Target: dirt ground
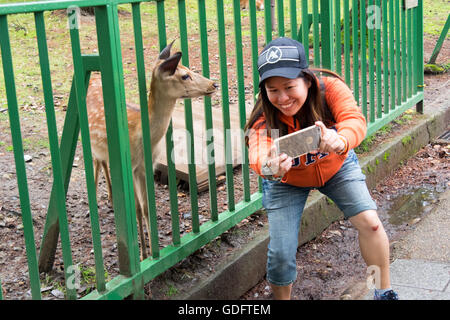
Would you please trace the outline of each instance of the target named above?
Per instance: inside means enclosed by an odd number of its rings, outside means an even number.
[[[349,282],[359,280],[364,276],[364,264],[358,250],[355,230],[346,222],[336,222],[319,237],[298,249],[299,277],[293,295],[297,299],[336,299]],[[30,299],[28,271],[13,155],[3,147],[0,151],[0,275],[5,299]],[[267,221],[264,211],[259,211],[176,265],[151,282],[145,289],[149,299],[167,299],[181,291],[184,285],[191,284],[214,272],[215,265],[251,238]],[[429,146],[424,148],[398,171],[395,179],[388,179],[371,192],[381,209],[380,214],[392,241],[411,225],[391,226],[382,208],[389,207],[389,201],[407,185],[422,185],[427,188],[448,187],[448,149]],[[22,135],[34,138],[25,141],[25,154],[32,158],[26,163],[28,183],[37,251],[39,249],[52,182],[52,175],[49,149],[35,142],[47,135],[41,106],[30,106],[26,111],[41,111],[27,113],[22,120]],[[79,144],[66,200],[73,261],[84,271],[82,286],[78,293],[82,296],[88,293],[94,285],[93,274],[94,260],[81,145]],[[118,264],[113,211],[107,199],[105,186],[102,180],[98,197],[99,215],[103,253],[107,278],[111,279],[118,275]],[[171,242],[170,209],[169,192],[167,186],[156,183],[156,193],[160,246],[164,246]],[[44,289],[42,293],[44,299],[60,299],[63,288],[61,249],[58,245],[54,271],[48,275],[41,273],[41,285]],[[178,194],[181,236],[191,230],[189,195],[187,191],[180,188]],[[265,299],[271,297],[266,282],[262,282],[244,295],[242,299]],[[199,195],[200,223],[209,219],[209,192],[204,192]],[[449,79],[449,75],[426,77],[427,91],[442,87]],[[234,176],[236,204],[243,198],[241,171],[237,168]],[[219,212],[226,210],[227,196],[224,184],[218,184],[217,196]],[[12,144],[7,121],[0,121],[0,141]],[[257,191],[257,176],[251,172],[251,193]],[[434,42],[426,44],[426,58],[431,53]],[[447,44],[438,59],[449,56]],[[425,107],[436,96],[426,96]],[[61,120],[64,112],[58,115]],[[194,56],[193,60],[200,59]]]

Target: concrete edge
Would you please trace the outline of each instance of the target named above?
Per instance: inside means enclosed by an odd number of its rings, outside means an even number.
[[[267,246],[269,239],[267,225],[262,230],[258,231],[254,238],[216,267],[215,273],[184,292],[174,296],[171,298],[184,300],[195,299],[219,299],[236,300],[260,281],[264,277],[266,270]],[[450,120],[450,108],[424,114],[415,125],[401,134],[381,144],[366,156],[360,158],[360,164],[365,173],[369,189],[374,188],[377,183],[389,175],[405,161],[433,139],[446,130]],[[336,206],[328,201],[326,196],[315,192],[308,201],[303,212],[301,231],[299,235],[299,246],[313,239],[319,235],[333,222],[341,218],[342,214]],[[251,265],[255,266],[250,270],[247,266]]]

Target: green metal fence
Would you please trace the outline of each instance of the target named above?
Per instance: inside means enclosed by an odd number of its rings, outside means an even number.
[[[77,299],[77,294],[73,284],[73,261],[65,198],[68,189],[78,138],[81,133],[96,271],[96,290],[85,296],[84,299],[120,299],[131,295],[135,298],[143,298],[143,285],[262,207],[260,191],[251,194],[247,149],[242,149],[243,200],[236,204],[232,160],[226,162],[227,211],[219,212],[217,201],[216,170],[212,152],[209,161],[210,220],[200,224],[194,153],[189,154],[190,199],[192,216],[192,231],[180,237],[175,165],[167,156],[172,223],[172,244],[160,249],[155,197],[148,118],[141,13],[142,1],[156,6],[159,48],[164,48],[167,42],[166,12],[171,9],[164,6],[169,1],[93,0],[70,1],[66,0],[0,5],[0,44],[16,170],[32,298],[41,299],[39,271],[48,271],[52,267],[59,235],[66,279],[66,299]],[[265,1],[265,13],[257,13],[254,0],[250,0],[248,15],[249,25],[243,26],[239,0],[197,0],[200,45],[190,46],[187,23],[186,0],[173,0],[178,11],[178,27],[184,66],[189,66],[189,52],[201,52],[202,74],[210,78],[210,61],[211,39],[206,8],[215,5],[218,53],[220,78],[220,87],[226,159],[231,159],[231,141],[227,131],[230,127],[230,88],[233,84],[228,77],[227,48],[234,47],[234,52],[240,123],[242,129],[246,121],[245,86],[253,87],[252,97],[256,97],[258,85],[257,55],[263,44],[278,36],[289,36],[311,45],[311,51],[306,51],[314,65],[335,70],[340,73],[351,88],[368,121],[368,135],[373,133],[415,104],[421,112],[423,96],[423,3],[419,0],[416,7],[406,9],[402,1],[372,0],[289,1],[277,0],[272,12],[270,0]],[[7,17],[20,13],[34,14],[53,172],[53,186],[49,202],[45,227],[38,256],[36,248],[23,148],[16,84]],[[140,262],[131,170],[131,165],[125,107],[125,94],[120,39],[118,5],[130,4],[135,40],[135,48],[144,141],[152,248],[152,257]],[[104,94],[109,149],[111,175],[113,179],[113,202],[120,275],[107,282],[104,275],[104,265],[96,199],[86,106],[86,93],[91,71],[101,71]],[[74,73],[62,136],[58,136],[55,118],[54,100],[44,17],[44,11],[67,10]],[[75,7],[95,7],[95,16],[99,54],[82,54]],[[211,97],[204,97],[205,126],[208,131],[213,126]],[[190,100],[184,100],[186,129],[193,138],[192,106]],[[243,56],[243,32],[250,32],[251,56]],[[228,37],[225,10],[232,5],[233,31]],[[173,151],[172,128],[170,124],[166,140],[168,156]],[[206,141],[208,148],[213,147],[214,136]],[[252,70],[243,69],[244,61],[249,61]],[[251,73],[250,84],[244,81],[245,73]],[[264,28],[259,23],[263,16]]]

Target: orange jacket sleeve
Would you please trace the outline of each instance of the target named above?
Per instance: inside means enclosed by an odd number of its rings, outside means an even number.
[[[337,78],[327,77],[323,77],[326,89],[325,94],[327,104],[336,121],[336,128],[338,133],[346,138],[348,142],[347,150],[353,149],[359,145],[365,137],[366,133],[366,122],[365,118],[357,104],[351,91],[347,85],[344,82]]]

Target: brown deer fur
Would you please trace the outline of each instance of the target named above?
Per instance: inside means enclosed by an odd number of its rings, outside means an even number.
[[[177,99],[184,98],[192,98],[211,94],[216,91],[217,86],[213,81],[193,72],[179,63],[181,56],[181,51],[170,56],[170,49],[173,42],[161,52],[153,70],[148,99],[148,105],[153,164],[160,153],[160,142],[166,133]],[[146,188],[143,142],[141,123],[141,114],[139,106],[127,105],[127,115],[134,189],[137,221],[141,245],[141,258],[145,259],[147,257],[142,218],[143,215],[150,240],[150,234]],[[110,199],[112,200],[111,183],[108,167],[109,156],[105,123],[102,88],[100,76],[93,76],[90,82],[86,100],[88,111],[89,125],[94,168],[95,183],[97,187],[100,166],[104,171]],[[151,241],[149,245],[151,251]]]

